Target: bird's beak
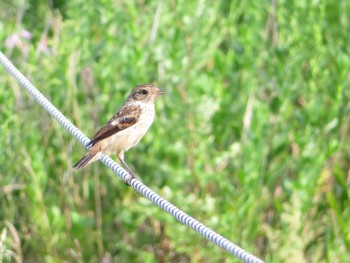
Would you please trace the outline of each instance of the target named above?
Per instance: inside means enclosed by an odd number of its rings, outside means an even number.
[[[166,93],[166,92],[159,89],[158,88],[157,95],[162,95]]]

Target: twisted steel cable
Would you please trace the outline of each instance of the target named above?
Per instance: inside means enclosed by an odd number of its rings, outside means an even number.
[[[247,263],[260,263],[265,262],[249,253],[232,242],[201,223],[184,212],[157,194],[137,179],[133,179],[131,182],[131,187],[141,194],[182,223],[186,225],[225,250],[236,257]],[[0,50],[0,62],[11,75],[19,82],[22,87],[30,93],[32,97],[36,99],[39,104],[51,115],[79,141],[85,146],[90,142],[89,138],[86,136],[61,113],[48,99],[44,97],[42,93],[35,88],[29,81],[11,62]],[[100,160],[120,177],[125,181],[128,177],[128,173],[108,156],[104,155]]]

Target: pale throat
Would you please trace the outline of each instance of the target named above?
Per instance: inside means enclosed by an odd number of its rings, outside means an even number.
[[[142,114],[149,114],[154,116],[155,114],[155,107],[154,102],[146,102],[140,101],[136,101],[130,104],[133,105],[141,107],[142,111]]]

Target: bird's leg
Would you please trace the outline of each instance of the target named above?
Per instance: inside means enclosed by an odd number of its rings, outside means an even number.
[[[124,151],[121,151],[117,153],[117,156],[120,161],[123,165],[125,169],[126,169],[130,176],[126,180],[126,184],[131,185],[131,180],[135,178],[136,178],[136,177],[133,172],[129,167],[124,160]]]

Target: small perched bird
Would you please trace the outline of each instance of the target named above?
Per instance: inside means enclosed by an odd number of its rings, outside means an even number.
[[[130,185],[131,181],[135,176],[124,160],[124,153],[137,144],[145,134],[152,124],[155,116],[155,109],[154,104],[159,95],[164,94],[159,88],[151,84],[143,84],[134,88],[127,98],[126,102],[108,122],[100,129],[98,131],[88,145],[92,146],[87,154],[72,167],[76,169],[81,169],[100,158],[102,154],[107,154],[116,153],[118,158],[130,175],[126,183]]]

